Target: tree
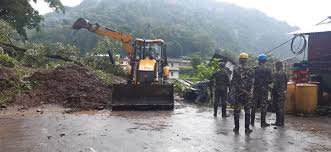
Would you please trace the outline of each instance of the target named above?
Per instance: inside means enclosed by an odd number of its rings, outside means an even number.
[[[201,80],[210,79],[210,78],[214,72],[218,70],[219,69],[219,65],[220,61],[219,59],[213,59],[208,63],[203,63],[196,66],[195,72],[195,76]]]
[[[7,22],[11,26],[16,29],[17,32],[26,39],[27,39],[26,29],[35,29],[39,30],[40,26],[40,24],[39,24],[43,19],[43,18],[39,13],[38,11],[33,8],[30,4],[30,0],[1,0],[0,3],[0,19],[2,19]],[[61,9],[63,13],[64,11],[64,7],[60,1],[61,0],[43,0],[48,3],[50,7],[55,9],[56,12],[59,12]],[[33,0],[33,2],[37,3],[37,0]]]
[[[200,54],[193,54],[190,58],[193,69],[196,69],[196,66],[202,63],[202,58],[198,55]]]
[[[203,33],[197,33],[193,35],[192,40],[192,45],[195,50],[195,52],[200,52],[203,58],[206,57],[211,54],[214,49],[215,45],[215,41],[212,40],[207,34]]]
[[[10,25],[6,22],[2,20],[0,20],[0,42],[3,42],[13,44],[11,37],[12,39],[12,37],[15,33],[15,32]]]
[[[120,53],[121,45],[119,41],[116,41],[110,38],[105,38],[103,39],[98,41],[95,48],[93,49],[92,50],[91,55],[95,56],[96,55],[104,54],[108,54],[108,51],[112,51],[113,54],[118,54]]]

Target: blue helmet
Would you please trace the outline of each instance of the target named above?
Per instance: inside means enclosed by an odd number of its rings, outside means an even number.
[[[258,57],[258,61],[262,62],[266,62],[268,57],[264,54],[260,54]]]

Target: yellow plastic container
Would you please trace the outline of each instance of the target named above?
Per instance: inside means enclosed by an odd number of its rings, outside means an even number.
[[[288,82],[287,87],[287,92],[285,104],[285,112],[290,113],[294,113],[295,111],[295,106],[296,105],[295,101],[296,103],[295,98],[296,88],[296,84],[293,82]]]
[[[295,101],[296,99],[295,105],[296,109],[296,113],[303,114],[313,114],[316,112],[318,100],[318,96],[317,94],[318,90],[318,86],[314,84],[311,84],[303,83],[301,84],[297,84],[295,93],[296,91]]]
[[[167,66],[166,65],[163,69],[163,75],[165,76],[169,76],[169,74],[170,68]]]

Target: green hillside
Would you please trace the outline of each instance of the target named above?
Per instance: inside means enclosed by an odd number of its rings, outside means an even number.
[[[71,25],[77,18],[82,17],[92,21],[123,32],[129,33],[136,37],[145,38],[162,38],[167,42],[169,55],[173,57],[188,56],[197,52],[204,56],[212,54],[216,48],[222,48],[237,52],[242,51],[246,51],[252,53],[260,53],[290,38],[287,33],[297,29],[283,22],[278,21],[256,10],[242,8],[231,4],[219,2],[212,0],[110,0],[85,0],[80,5],[70,8],[66,8],[66,14],[52,13],[45,15],[44,27],[39,33],[30,32],[30,37],[33,41],[42,42],[60,42],[74,44],[81,48],[83,53],[94,47],[100,37],[86,31],[75,31],[71,29]],[[283,57],[289,54],[288,47],[284,46],[277,54],[282,54]]]

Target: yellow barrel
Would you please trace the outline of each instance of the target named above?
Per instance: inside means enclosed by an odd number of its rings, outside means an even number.
[[[294,113],[295,111],[295,94],[296,86],[294,82],[288,82],[287,87],[287,92],[285,104],[285,112],[290,113]]]
[[[313,114],[316,112],[318,99],[317,93],[318,91],[318,86],[314,84],[311,84],[304,83],[300,84],[297,84],[296,87],[296,94],[295,98],[296,102],[295,108],[296,106],[296,112],[300,114]]]
[[[311,81],[307,83],[312,84],[318,85],[316,86],[318,87],[317,94],[317,105],[321,104],[319,103],[321,99],[321,94],[320,90],[321,92],[320,87],[320,82],[315,82]]]

